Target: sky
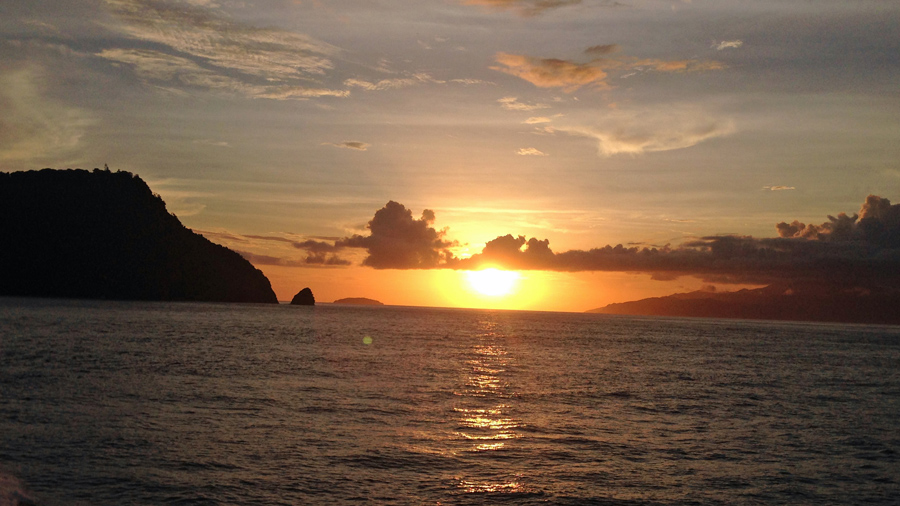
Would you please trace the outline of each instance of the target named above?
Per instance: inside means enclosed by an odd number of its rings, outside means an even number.
[[[4,0],[0,5],[0,171],[104,167],[139,174],[186,226],[242,254],[268,276],[281,301],[308,286],[322,303],[345,297],[369,297],[390,304],[582,311],[610,303],[699,289],[734,290],[796,275],[821,276],[811,267],[846,257],[869,262],[852,275],[874,280],[887,251],[897,253],[896,235],[875,235],[872,224],[897,225],[900,197],[900,3],[890,0],[715,0]],[[469,271],[490,267],[515,270],[508,293],[479,293]],[[758,259],[769,251],[774,263]]]

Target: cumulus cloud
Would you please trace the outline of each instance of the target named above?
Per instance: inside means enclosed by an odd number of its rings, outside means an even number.
[[[646,152],[665,151],[687,148],[707,140],[728,135],[735,131],[734,123],[729,119],[716,118],[694,108],[672,106],[666,111],[619,112],[606,115],[602,123],[591,126],[546,127],[549,133],[558,131],[573,135],[594,139],[597,143],[598,153],[603,156],[622,154],[638,155]]]
[[[517,152],[518,155],[529,156],[546,156],[546,154],[537,149],[532,147],[526,148],[520,148]]]
[[[377,211],[367,226],[371,234],[367,236],[355,235],[336,241],[335,246],[341,248],[364,248],[369,253],[362,264],[379,269],[418,269],[435,268],[445,264],[452,256],[448,249],[455,244],[444,239],[446,230],[438,231],[431,226],[435,219],[433,211],[425,209],[420,219],[413,219],[411,211],[401,204],[390,200],[382,209]]]
[[[535,16],[549,10],[572,5],[580,4],[582,0],[462,0],[463,5],[475,5],[500,10],[510,10],[518,13],[524,16]]]
[[[340,143],[323,143],[323,145],[327,145],[342,148],[355,150],[362,151],[366,151],[371,145],[367,143],[358,141],[345,141]]]
[[[260,98],[285,99],[303,99],[326,96],[347,96],[347,91],[306,87],[301,82],[313,78],[318,79],[334,67],[330,58],[338,51],[335,47],[303,35],[283,30],[258,28],[234,22],[216,14],[215,4],[210,2],[176,3],[148,0],[106,0],[106,4],[121,23],[111,28],[123,32],[142,45],[153,47],[135,48],[132,42],[128,48],[110,48],[98,53],[101,58],[132,66],[139,77],[155,82],[167,82],[171,85],[224,90]]]

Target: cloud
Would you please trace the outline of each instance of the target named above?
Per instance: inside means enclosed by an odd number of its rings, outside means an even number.
[[[790,190],[794,190],[797,188],[790,186],[764,186],[763,189],[766,189],[772,191],[781,191]]]
[[[121,23],[110,28],[121,31],[145,47],[137,49],[133,41],[128,48],[110,48],[98,53],[101,58],[131,65],[140,78],[157,82],[168,82],[173,86],[183,86],[241,93],[258,98],[287,99],[304,99],[326,96],[347,96],[347,91],[306,87],[302,82],[319,78],[334,67],[330,57],[338,52],[337,48],[303,35],[283,30],[258,28],[234,22],[216,14],[214,2],[172,3],[150,0],[105,0],[106,5]]]
[[[0,74],[0,161],[26,160],[67,154],[78,147],[85,132],[94,122],[88,113],[78,108],[64,105],[41,94],[43,72],[35,67],[27,66],[22,68],[4,69]]]
[[[367,91],[378,91],[403,88],[426,83],[444,84],[445,81],[438,80],[426,73],[417,73],[408,77],[388,79],[381,80],[377,82],[371,82],[353,78],[344,81],[345,86],[360,88]]]
[[[808,225],[798,222],[776,224],[779,237],[768,238],[734,235],[706,236],[678,246],[647,247],[612,245],[586,250],[573,250],[557,253],[550,248],[549,240],[506,234],[487,242],[481,252],[464,259],[454,257],[447,249],[455,244],[445,239],[446,230],[439,232],[429,226],[435,215],[427,209],[420,220],[413,220],[410,211],[397,202],[390,202],[378,212],[369,224],[371,236],[355,236],[338,241],[334,246],[368,248],[369,255],[363,264],[378,268],[426,268],[473,269],[496,267],[507,269],[578,272],[583,271],[619,271],[651,274],[654,279],[669,280],[682,276],[693,276],[708,282],[724,283],[765,284],[777,282],[828,282],[860,287],[885,287],[896,289],[900,279],[900,205],[892,205],[888,199],[870,195],[858,213],[851,216],[841,213],[821,225]]]
[[[597,142],[598,152],[601,156],[611,156],[619,154],[639,155],[647,152],[666,151],[687,148],[707,140],[728,135],[735,131],[734,123],[729,119],[714,118],[691,107],[670,106],[666,111],[659,110],[639,112],[619,112],[606,115],[602,124],[590,126],[545,127],[549,133],[559,131],[571,135],[591,138]]]
[[[522,148],[517,151],[517,155],[530,156],[547,156],[546,154],[533,147],[526,148]]]
[[[427,209],[423,211],[421,219],[413,219],[411,212],[401,204],[391,201],[378,211],[366,227],[371,231],[369,236],[354,235],[337,241],[334,246],[341,248],[364,248],[369,253],[362,264],[378,269],[417,269],[436,268],[446,263],[452,256],[448,249],[455,243],[444,240],[445,230],[437,231],[431,226],[435,218],[433,211]]]
[[[548,123],[552,122],[552,119],[548,117],[531,117],[527,119],[526,119],[524,123],[527,124],[537,124]]]
[[[504,109],[516,111],[531,111],[541,109],[549,108],[550,106],[546,104],[537,103],[535,104],[530,104],[519,102],[517,97],[511,97],[507,96],[497,100]]]
[[[616,52],[620,49],[620,46],[616,44],[606,44],[602,45],[598,45],[587,48],[584,52],[585,54],[598,55],[605,55],[610,54]]]
[[[366,151],[371,145],[367,143],[358,141],[345,141],[340,143],[324,143],[321,145],[327,145],[342,148],[355,150],[360,151]]]
[[[503,66],[491,67],[492,69],[518,77],[542,88],[562,88],[567,92],[572,92],[582,87],[590,85],[595,88],[604,88],[608,87],[605,81],[607,74],[604,70],[592,62],[583,64],[554,58],[536,58],[528,56],[505,53],[498,53],[495,58],[496,62]]]
[[[725,66],[720,62],[691,59],[683,60],[637,59],[625,56],[621,56],[613,58],[599,57],[585,63],[553,58],[538,58],[530,56],[505,53],[498,53],[494,60],[502,66],[491,67],[491,69],[513,75],[542,88],[561,88],[566,92],[573,92],[583,87],[603,90],[611,88],[608,79],[611,72],[625,73],[619,77],[628,77],[646,71],[667,72],[690,72],[720,70]],[[613,44],[589,47],[584,53],[604,56],[617,51],[619,46]]]
[[[582,0],[462,0],[463,5],[475,5],[498,10],[513,10],[524,16],[533,16],[538,15],[548,10],[554,9],[567,6],[580,4]]]
[[[731,41],[722,41],[718,43],[713,42],[713,46],[719,51],[730,48],[734,48],[735,49],[740,48],[743,44],[743,40],[735,40]]]

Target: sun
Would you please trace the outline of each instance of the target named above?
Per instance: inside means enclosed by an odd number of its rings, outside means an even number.
[[[508,295],[513,292],[520,277],[519,273],[514,271],[506,271],[492,268],[482,270],[466,272],[466,278],[471,288],[475,291],[484,296],[497,297]]]

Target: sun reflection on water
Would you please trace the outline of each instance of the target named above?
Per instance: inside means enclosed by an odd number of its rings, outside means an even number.
[[[459,401],[453,409],[457,426],[456,437],[469,443],[466,453],[488,456],[510,451],[515,441],[525,437],[520,431],[524,423],[515,417],[514,400],[516,393],[510,381],[510,369],[516,367],[505,343],[506,337],[493,321],[484,321],[478,341],[467,350],[465,358],[462,362],[463,372],[460,389],[454,392]],[[507,470],[489,467],[458,481],[458,488],[467,493],[505,493],[520,492],[523,488],[521,475],[510,475]],[[481,466],[491,466],[491,460],[479,461]]]

